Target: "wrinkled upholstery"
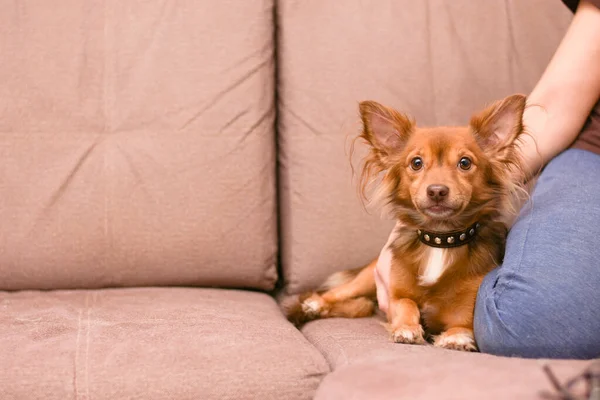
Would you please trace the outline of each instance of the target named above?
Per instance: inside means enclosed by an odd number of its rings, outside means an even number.
[[[273,16],[271,0],[224,0],[216,8],[213,1],[42,1],[0,1],[0,191],[0,289],[40,289],[173,284],[272,289],[276,279],[276,229],[275,200]]]
[[[320,386],[315,399],[368,399],[372,400],[421,399],[535,399],[540,391],[554,392],[538,360],[498,357],[482,354],[443,350],[428,346],[396,344],[390,341],[378,318],[352,319],[331,319],[312,322],[303,327],[302,332],[307,338],[325,357],[334,371],[325,378]],[[547,361],[562,382],[581,373],[590,362],[575,360],[554,360]]]
[[[538,360],[505,358],[480,354],[466,353],[449,350],[441,350],[419,346],[409,351],[382,352],[347,367],[335,371],[325,377],[315,396],[315,400],[354,399],[385,400],[421,400],[430,399],[459,400],[470,399],[503,400],[507,399],[526,400],[537,399],[542,391],[555,393]],[[576,361],[554,360],[550,364],[560,381],[564,381],[581,373],[590,361]],[[397,345],[403,347],[409,345]]]
[[[393,358],[411,360],[423,359],[417,363],[421,367],[434,362],[435,358],[439,357],[442,364],[448,363],[450,366],[453,362],[462,363],[464,352],[441,350],[430,346],[406,345],[393,343],[381,323],[386,320],[382,317],[377,316],[371,318],[349,319],[334,318],[314,321],[307,324],[302,328],[302,333],[326,358],[332,370],[340,370],[356,364],[363,364],[370,360]],[[476,366],[493,369],[506,361],[495,361],[503,358],[473,353],[468,360]],[[577,372],[587,363],[577,361],[556,364],[572,367],[568,371]],[[513,359],[507,362],[514,362],[528,366],[536,365],[530,360]]]
[[[0,398],[4,400],[133,399],[269,399],[310,399],[328,367],[321,354],[296,330],[284,319],[273,299],[265,294],[221,289],[132,288],[83,291],[69,291],[0,293],[0,349],[2,367],[0,371]]]
[[[406,346],[393,343],[381,323],[386,321],[384,317],[377,316],[370,318],[348,319],[336,318],[312,321],[301,328],[302,333],[326,358],[332,370],[336,370],[374,356],[389,354],[407,354],[422,351],[422,346]]]
[[[571,17],[569,10],[559,1],[534,0],[530,1],[442,1],[438,0],[408,1],[385,0],[374,3],[360,0],[334,1],[306,0],[280,1],[279,80],[279,124],[282,238],[282,260],[288,293],[295,293],[316,286],[332,271],[363,265],[377,256],[391,229],[391,224],[380,220],[376,209],[367,215],[359,201],[349,162],[350,144],[358,132],[358,101],[375,100],[397,108],[414,116],[419,125],[466,124],[471,114],[487,103],[515,92],[527,93],[533,86],[549,60]],[[364,148],[357,146],[354,162],[356,167]]]

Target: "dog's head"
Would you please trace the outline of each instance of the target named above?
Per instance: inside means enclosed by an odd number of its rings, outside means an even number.
[[[473,222],[484,213],[502,212],[510,192],[517,182],[521,168],[515,145],[523,130],[522,117],[525,106],[525,96],[513,95],[495,103],[472,117],[469,126],[453,127],[418,128],[414,121],[394,109],[369,101],[360,103],[360,111],[363,127],[361,136],[370,146],[361,177],[363,194],[368,183],[384,172],[376,196],[383,198],[392,208],[394,215],[416,225],[452,229]]]

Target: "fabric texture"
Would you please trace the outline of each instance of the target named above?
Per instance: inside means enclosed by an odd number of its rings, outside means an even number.
[[[573,144],[572,148],[587,150],[600,155],[600,100],[594,107],[585,123],[583,128]]]
[[[315,400],[364,400],[428,400],[433,399],[456,400],[474,399],[499,400],[525,400],[538,399],[541,391],[557,394],[542,369],[542,363],[538,360],[513,359],[475,353],[467,353],[450,350],[441,350],[430,347],[395,344],[401,348],[411,348],[409,352],[395,351],[391,353],[382,353],[333,372],[325,377],[315,396]],[[590,364],[585,361],[554,360],[549,363],[553,371],[561,382],[579,374]]]
[[[69,291],[0,293],[0,398],[4,400],[135,399],[209,400],[214,399],[311,399],[320,381],[329,369],[321,354],[282,316],[274,300],[265,294],[233,290],[172,288],[133,288],[89,291]]]
[[[290,0],[278,3],[279,27],[278,53],[280,196],[283,271],[289,294],[317,287],[331,272],[365,265],[376,257],[385,243],[393,225],[392,221],[382,221],[377,210],[365,212],[357,194],[357,185],[352,173],[350,158],[358,172],[365,147],[357,142],[353,158],[350,149],[352,141],[359,132],[358,101],[375,100],[412,115],[420,126],[467,124],[471,114],[493,101],[515,92],[528,93],[539,78],[565,31],[573,15],[558,1],[533,0],[527,1],[476,2],[465,0],[446,2],[433,1],[401,2],[392,0],[378,1],[375,8],[372,3],[359,0],[336,1]]]
[[[0,0],[0,227],[0,289],[42,289],[145,285],[199,285],[272,289],[276,280],[276,206],[275,202],[273,0],[223,0],[215,7],[213,1],[85,1],[69,0],[58,2]]]
[[[317,348],[324,356],[333,371],[356,363],[388,354],[405,355],[422,352],[423,348],[419,346],[407,346],[394,343],[390,340],[387,332],[381,324],[386,320],[382,317],[350,319],[335,318],[316,320],[305,325],[301,331],[311,344]]]
[[[406,345],[391,342],[378,317],[357,319],[328,319],[313,321],[303,327],[302,332],[312,344],[322,352],[329,363],[333,372],[325,377],[317,392],[315,399],[388,399],[392,400],[401,399],[537,399],[539,391],[552,389],[542,370],[539,360],[514,359],[478,353],[468,353],[438,349],[432,346]],[[589,364],[585,361],[573,360],[554,360],[548,363],[562,381],[578,374]]]
[[[600,247],[596,241],[600,236],[600,156],[583,150],[570,149],[564,152],[550,162],[540,176],[530,201],[524,208],[508,236],[505,259],[502,266],[489,273],[480,287],[475,314],[475,336],[482,351],[506,356],[561,358],[600,358]]]

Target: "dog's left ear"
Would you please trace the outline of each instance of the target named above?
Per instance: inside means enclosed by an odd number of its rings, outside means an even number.
[[[371,147],[372,156],[380,162],[383,170],[390,166],[390,159],[401,151],[414,127],[414,122],[404,115],[392,108],[387,107],[373,101],[362,101],[359,106],[360,113],[363,124],[363,129],[362,133],[359,137],[363,138]]]
[[[526,96],[520,94],[516,94],[496,102],[481,112],[475,115],[471,118],[470,125],[479,144],[483,149],[493,148],[498,149],[511,144],[524,130],[522,119],[526,103]]]

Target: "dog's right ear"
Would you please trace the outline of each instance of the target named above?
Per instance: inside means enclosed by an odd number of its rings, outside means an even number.
[[[359,107],[363,128],[361,138],[365,139],[372,148],[372,155],[377,158],[383,168],[389,166],[390,159],[402,149],[410,134],[414,127],[414,122],[409,119],[404,115],[391,108],[386,107],[374,101],[365,101],[360,103]]]
[[[522,118],[526,105],[526,96],[519,94],[515,94],[496,102],[471,118],[470,125],[478,142],[483,149],[497,149],[512,145],[519,136],[523,133],[524,129]]]

